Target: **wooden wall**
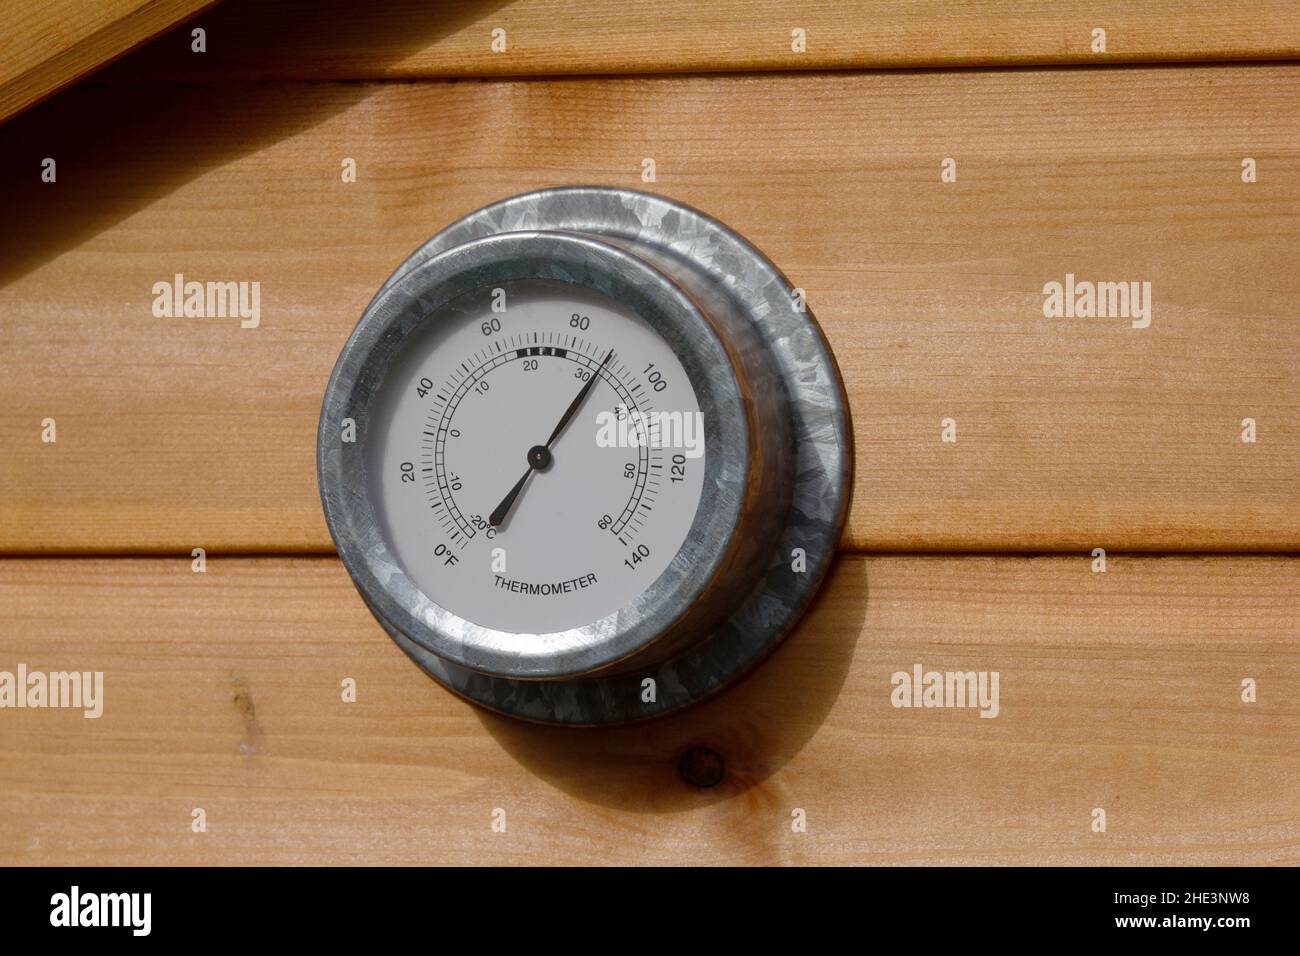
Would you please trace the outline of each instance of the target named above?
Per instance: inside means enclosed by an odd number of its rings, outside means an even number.
[[[228,0],[0,127],[0,668],[104,670],[105,714],[0,710],[0,862],[674,862],[1293,863],[1300,860],[1300,328],[1300,13],[1291,2],[901,3],[460,2],[432,4]],[[773,659],[733,691],[691,712],[631,730],[564,732],[516,724],[475,710],[433,685],[381,634],[334,557],[314,486],[314,435],[320,396],[338,350],[373,291],[410,250],[455,217],[508,194],[573,182],[649,188],[706,209],[757,242],[808,295],[845,372],[856,438],[855,496],[839,562],[811,615]],[[889,676],[914,665],[1001,672],[1001,714],[891,708]],[[151,286],[174,275],[261,282],[262,322],[154,318]],[[1042,286],[1065,277],[1152,282],[1153,321],[1044,318]],[[0,117],[67,82],[63,65],[15,59],[23,29],[52,30],[1,15]],[[724,783],[701,791],[678,778],[677,756],[697,743],[724,755]],[[102,31],[76,74],[130,49]],[[194,547],[208,550],[207,573],[190,572]],[[342,678],[358,681],[357,703],[340,701]],[[790,52],[792,29],[807,30],[807,53]],[[191,832],[193,808],[205,808],[209,832]],[[1089,51],[1095,27],[1106,29],[1107,53]],[[194,27],[206,30],[207,53],[190,52]],[[957,443],[940,441],[942,419],[956,420]],[[807,811],[807,833],[790,832],[794,808]],[[943,159],[956,159],[957,182],[940,182]],[[491,831],[493,809],[507,810],[507,833]],[[57,160],[57,182],[40,181],[45,157]],[[642,159],[655,159],[657,182],[641,182]],[[357,161],[357,183],[340,181],[345,158]],[[57,421],[57,443],[41,441],[43,419]],[[506,53],[489,50],[495,28],[506,29]],[[1092,832],[1093,809],[1107,810],[1107,832]]]

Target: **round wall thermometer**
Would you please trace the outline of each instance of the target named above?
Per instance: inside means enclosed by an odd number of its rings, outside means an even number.
[[[318,474],[326,519],[342,560],[374,616],[412,659],[445,687],[492,710],[537,721],[571,724],[627,722],[672,711],[706,696],[741,675],[776,646],[811,600],[833,555],[846,513],[852,450],[842,383],[828,346],[798,293],[756,249],[719,222],[689,207],[653,195],[609,188],[562,188],[518,196],[477,211],[437,234],[403,263],[373,298],[337,361],[324,398],[318,437]]]

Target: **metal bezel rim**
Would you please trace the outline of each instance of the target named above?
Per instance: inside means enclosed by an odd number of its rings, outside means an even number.
[[[343,350],[327,387],[318,436],[318,467],[322,503],[339,555],[370,606],[384,624],[444,661],[489,675],[528,680],[560,678],[607,666],[645,648],[683,616],[712,579],[735,531],[747,473],[747,427],[718,428],[721,418],[744,423],[743,401],[734,375],[717,375],[718,367],[731,367],[727,350],[700,309],[670,277],[632,253],[591,236],[552,232],[513,232],[474,240],[429,259],[388,285],[371,302]],[[685,365],[704,412],[706,446],[704,492],[685,543],[668,567],[635,601],[591,624],[536,637],[544,653],[520,654],[519,635],[475,625],[429,599],[407,576],[380,531],[371,499],[365,439],[370,411],[386,373],[408,339],[466,292],[523,279],[551,280],[590,288],[634,309],[663,335]],[[353,418],[360,441],[348,446],[339,440],[343,418]]]

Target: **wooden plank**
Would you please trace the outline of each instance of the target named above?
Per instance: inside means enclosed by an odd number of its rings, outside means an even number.
[[[889,0],[789,2],[785,0],[720,0],[706,5],[680,0],[635,5],[615,0],[516,0],[508,3],[461,0],[436,4],[370,3],[362,10],[344,0],[234,0],[213,14],[208,25],[212,41],[204,57],[190,56],[185,36],[173,37],[123,68],[121,76],[140,80],[211,79],[411,79],[453,76],[549,75],[1085,63],[1293,58],[1300,55],[1300,17],[1292,0],[1239,0],[1231,4],[1177,0],[1103,0],[1045,3],[1035,0],[926,0],[905,3]],[[1105,53],[1094,53],[1093,29],[1105,29]],[[493,30],[504,30],[505,50],[493,52]],[[805,30],[804,52],[794,52],[794,29]]]
[[[136,47],[213,4],[214,0],[44,0],[40,3],[1,0],[0,5],[0,117],[0,122],[111,62]]]
[[[0,382],[0,547],[10,552],[152,550],[330,550],[314,483],[314,439],[320,397],[337,352],[373,291],[410,250],[455,217],[505,195],[567,182],[641,186],[642,158],[657,159],[656,190],[701,207],[748,235],[804,289],[837,352],[850,394],[857,444],[855,493],[846,545],[877,550],[1295,550],[1300,548],[1300,458],[1296,251],[1300,246],[1300,66],[811,75],[377,85],[327,84],[78,90],[0,130],[7,228],[0,237],[0,318],[5,374]],[[193,279],[261,282],[260,326],[245,330],[233,319],[155,319],[152,286],[179,273]],[[1043,286],[1066,278],[1152,282],[1153,321],[1044,318]],[[38,182],[41,156],[59,156],[58,184]],[[1242,183],[1241,158],[1258,160],[1259,182]],[[339,181],[343,157],[358,161],[358,183]],[[944,157],[958,160],[958,182],[939,182]],[[57,444],[41,443],[43,419],[57,420]],[[957,421],[957,444],[940,441],[944,418]],[[1241,441],[1244,418],[1257,421],[1257,442]]]
[[[0,862],[5,864],[646,863],[1259,864],[1300,862],[1300,706],[1300,560],[1282,558],[1115,558],[1097,575],[1086,558],[845,557],[803,627],[746,681],[693,711],[636,728],[569,732],[521,724],[480,712],[428,681],[380,631],[334,558],[210,560],[206,574],[193,574],[186,559],[48,559],[0,561],[0,669],[103,671],[103,714],[95,721],[69,710],[0,710]],[[985,720],[973,709],[894,708],[891,676],[919,664],[930,670],[999,672],[998,716]],[[678,755],[695,744],[721,753],[728,775],[715,790],[692,789],[675,772]],[[340,681],[357,680],[357,702],[342,703]],[[195,807],[206,810],[207,833],[190,831]],[[806,810],[807,833],[791,832],[793,809]],[[1240,700],[1245,678],[1257,681],[1258,702]],[[1093,808],[1106,810],[1106,833],[1092,832]],[[495,808],[506,810],[506,833],[490,829]]]

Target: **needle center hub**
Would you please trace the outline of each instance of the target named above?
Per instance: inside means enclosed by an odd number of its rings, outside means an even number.
[[[542,470],[546,468],[551,464],[552,456],[548,448],[543,445],[538,445],[529,449],[527,456],[527,461],[530,467],[536,470]]]

